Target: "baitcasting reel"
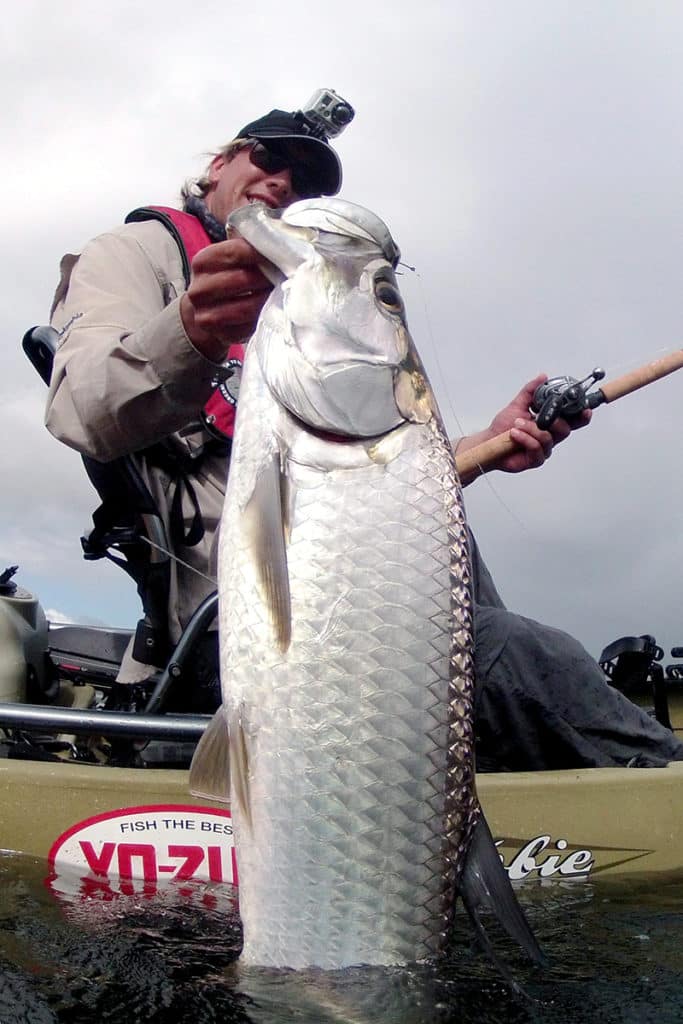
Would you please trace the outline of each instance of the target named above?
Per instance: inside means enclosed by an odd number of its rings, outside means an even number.
[[[553,377],[539,386],[534,393],[531,408],[536,415],[536,421],[540,429],[547,430],[556,419],[562,417],[568,420],[575,418],[585,409],[594,409],[605,401],[605,397],[599,389],[593,392],[589,392],[590,387],[605,377],[605,371],[598,367],[582,380],[578,381],[570,376]]]

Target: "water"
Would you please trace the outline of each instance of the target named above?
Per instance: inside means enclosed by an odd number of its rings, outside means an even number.
[[[356,969],[327,974],[245,970],[236,964],[241,938],[234,890],[199,883],[147,894],[132,887],[120,895],[94,892],[87,900],[56,893],[46,884],[44,863],[6,854],[0,858],[0,1024],[100,1024],[236,1022],[318,1024],[341,1021],[368,1024],[504,1024],[584,1024],[666,1024],[683,1020],[683,878],[622,883],[603,881],[524,886],[519,896],[552,965],[544,970],[529,966],[520,953],[496,932],[496,947],[529,998],[515,995],[475,947],[466,917],[458,922],[454,952],[441,963],[401,969]]]

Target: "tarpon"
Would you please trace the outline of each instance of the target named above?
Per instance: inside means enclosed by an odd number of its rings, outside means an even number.
[[[277,213],[260,204],[233,212],[228,223],[264,256],[275,287],[261,315],[246,356],[220,539],[219,569],[221,673],[224,703],[194,755],[192,792],[232,799],[246,964],[294,968],[400,964],[423,959],[446,948],[458,893],[479,929],[479,909],[491,905],[534,959],[541,955],[515,898],[477,801],[474,770],[472,594],[466,522],[452,448],[409,330],[395,274],[400,252],[383,222],[367,210],[335,198],[305,200]]]

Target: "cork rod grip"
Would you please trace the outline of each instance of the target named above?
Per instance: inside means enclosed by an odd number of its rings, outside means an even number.
[[[605,384],[600,389],[606,402],[611,402],[635,391],[683,367],[683,349],[677,350]]]

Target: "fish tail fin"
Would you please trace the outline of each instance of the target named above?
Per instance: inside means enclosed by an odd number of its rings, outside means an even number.
[[[482,909],[491,910],[511,937],[515,939],[532,960],[542,966],[547,966],[547,959],[538,943],[519,903],[494,843],[488,824],[481,813],[474,829],[461,878],[459,889],[463,902],[477,934],[485,949],[500,972],[510,983],[516,991],[521,991],[510,975],[497,958],[481,920]]]
[[[202,735],[196,748],[191,762],[189,786],[192,795],[230,803],[230,750],[228,720],[225,707],[221,706],[213,717]]]

